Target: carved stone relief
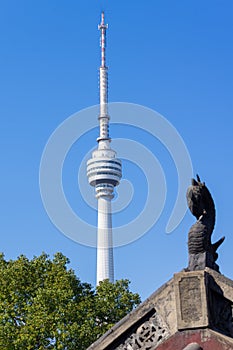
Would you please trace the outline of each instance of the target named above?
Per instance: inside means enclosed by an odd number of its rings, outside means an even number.
[[[138,327],[134,333],[128,338],[124,342],[124,343],[118,346],[115,350],[149,350],[160,344],[164,340],[169,336],[169,331],[167,325],[163,322],[162,318],[158,315],[156,311],[148,320]]]
[[[202,315],[202,311],[200,302],[201,298],[200,281],[198,277],[193,277],[181,279],[180,284],[179,282],[180,292],[181,316],[184,321],[185,319],[185,322],[196,321],[200,319]]]
[[[175,287],[176,303],[177,325],[179,330],[191,328],[205,327],[209,325],[208,312],[207,302],[206,287],[206,275],[205,271],[194,271],[192,272],[182,272],[175,275],[175,281],[174,285]]]

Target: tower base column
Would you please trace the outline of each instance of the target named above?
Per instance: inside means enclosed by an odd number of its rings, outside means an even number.
[[[110,282],[114,283],[114,277],[113,254],[113,250],[112,227],[111,201],[113,196],[112,191],[107,195],[98,195],[98,216],[97,249],[97,286],[99,282],[105,279],[109,279]]]

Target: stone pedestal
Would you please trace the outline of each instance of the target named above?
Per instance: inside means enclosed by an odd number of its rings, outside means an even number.
[[[207,252],[197,253],[195,254],[189,253],[189,263],[188,270],[190,271],[203,270],[207,267],[212,268],[217,271],[219,271],[219,267],[215,262],[213,254],[211,252],[205,251]]]
[[[204,271],[182,272],[174,275],[174,281],[176,305],[177,325],[178,330],[201,328],[208,327],[219,332],[231,337],[233,337],[232,308],[233,300],[233,287],[232,282],[221,275],[210,269],[206,268]]]

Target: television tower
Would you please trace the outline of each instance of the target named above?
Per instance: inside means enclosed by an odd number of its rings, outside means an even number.
[[[95,187],[96,197],[98,201],[98,217],[97,240],[97,276],[96,281],[98,286],[100,281],[108,278],[110,282],[114,282],[113,248],[112,227],[112,222],[111,201],[114,196],[114,187],[118,185],[122,176],[121,161],[116,158],[116,152],[110,148],[110,144],[111,140],[109,136],[109,120],[110,118],[108,114],[108,68],[106,65],[106,57],[105,53],[106,43],[106,30],[108,27],[104,20],[104,14],[102,11],[101,18],[101,22],[98,28],[100,30],[101,64],[99,69],[100,89],[100,96],[99,127],[98,148],[93,151],[91,159],[87,161],[87,175],[90,185]]]

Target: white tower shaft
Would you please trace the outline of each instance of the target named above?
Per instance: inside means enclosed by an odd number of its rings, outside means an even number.
[[[98,27],[101,33],[100,43],[101,45],[101,65],[99,70],[100,72],[100,112],[99,117],[100,131],[98,139],[98,147],[92,154],[92,158],[87,163],[87,174],[90,185],[95,186],[96,193],[96,197],[98,200],[98,219],[97,242],[97,284],[104,279],[109,279],[110,282],[114,282],[113,251],[112,222],[111,200],[114,196],[114,187],[118,185],[122,176],[121,167],[121,161],[116,158],[116,152],[110,148],[109,125],[108,104],[108,69],[106,65],[106,57],[105,53],[106,43],[106,30],[108,26],[104,22],[104,13],[102,13],[100,25]]]
[[[112,226],[111,203],[111,199],[104,197],[100,197],[98,200],[98,235],[97,258],[97,283],[107,278],[112,282],[114,281],[114,270],[112,240]]]

